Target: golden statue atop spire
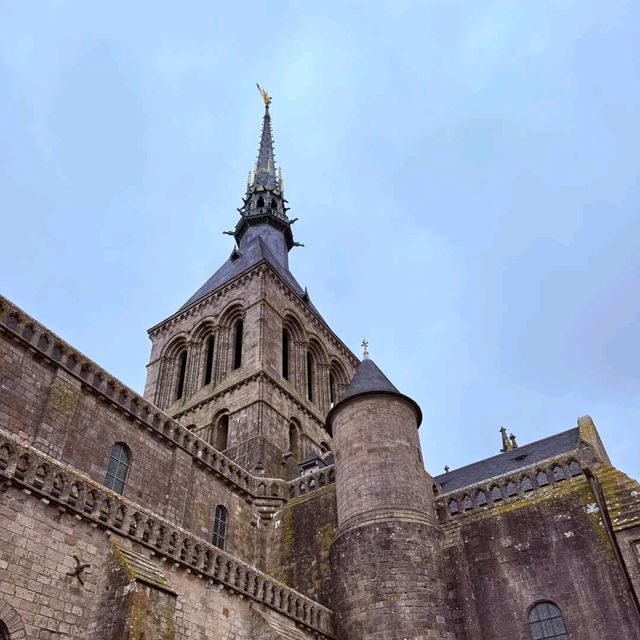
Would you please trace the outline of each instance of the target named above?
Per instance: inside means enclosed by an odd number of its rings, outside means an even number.
[[[258,83],[256,83],[256,85],[264,101],[265,105],[267,105],[268,106],[271,102],[272,101],[270,96],[269,95],[266,90],[262,89]]]

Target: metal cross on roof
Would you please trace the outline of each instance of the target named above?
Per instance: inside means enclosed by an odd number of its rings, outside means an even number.
[[[367,340],[365,339],[364,338],[361,344],[363,348],[363,358],[369,358],[368,344],[369,344]]]

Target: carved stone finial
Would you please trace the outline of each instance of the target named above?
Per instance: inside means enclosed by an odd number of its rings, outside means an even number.
[[[509,438],[511,442],[512,449],[514,449],[518,448],[518,445],[516,441],[516,437],[512,432],[509,437]]]
[[[513,446],[507,435],[507,430],[503,425],[500,429],[502,440],[502,449],[499,451],[502,453],[512,450]]]
[[[365,339],[364,338],[361,344],[363,348],[363,359],[368,359],[370,354],[369,353],[368,348],[369,342]]]
[[[448,473],[450,471],[450,467],[447,465],[445,465],[444,468],[445,473]]]

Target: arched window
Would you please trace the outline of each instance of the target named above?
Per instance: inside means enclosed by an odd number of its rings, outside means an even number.
[[[493,486],[491,489],[491,498],[494,503],[503,500],[503,496],[501,490],[498,486]]]
[[[290,336],[288,330],[285,328],[283,328],[282,335],[282,375],[285,379],[289,380],[289,362],[290,340]]]
[[[257,203],[257,207],[261,208],[264,207],[264,199],[261,195],[258,199]]]
[[[10,640],[10,638],[8,630],[5,624],[0,619],[0,640]]]
[[[529,612],[529,624],[532,640],[569,640],[561,609],[551,602],[542,602],[535,605]]]
[[[243,319],[236,320],[234,331],[234,354],[233,369],[237,369],[241,367],[242,361],[243,337]]]
[[[130,462],[131,458],[129,448],[123,443],[115,443],[112,447],[105,478],[104,485],[109,488],[120,494],[124,494],[128,478],[131,463]]]
[[[215,346],[215,336],[211,335],[207,340],[206,345],[206,356],[205,365],[204,384],[206,385],[211,383],[213,375],[214,350]]]
[[[215,434],[215,448],[221,451],[226,450],[228,445],[228,437],[229,417],[228,413],[220,417],[217,422]]]
[[[566,478],[565,473],[561,466],[560,465],[556,465],[553,469],[553,478],[555,482],[557,482],[564,481]]]
[[[298,426],[292,421],[289,425],[289,451],[293,454],[296,459],[299,458],[299,445],[300,443]]]
[[[337,392],[336,379],[334,373],[330,371],[329,376],[329,397],[331,406],[336,402],[337,398]]]
[[[227,531],[228,514],[226,508],[221,505],[217,505],[215,513],[212,541],[213,545],[221,549],[225,548],[226,535]]]
[[[568,468],[569,470],[570,475],[573,477],[581,474],[582,472],[580,465],[574,460],[572,460],[569,464]]]
[[[539,487],[541,487],[545,486],[549,484],[549,480],[546,472],[542,470],[541,470],[537,473],[536,478],[536,480]]]
[[[314,374],[314,359],[312,354],[309,350],[307,353],[307,398],[312,402],[314,398],[313,396]]]
[[[477,494],[476,498],[478,506],[483,507],[481,506],[486,506],[488,502],[486,495],[484,491],[480,490]]]
[[[526,493],[533,490],[533,484],[531,480],[528,476],[525,476],[521,479],[520,484],[521,490]]]
[[[277,209],[277,204],[275,200],[273,199],[271,199],[270,203],[270,207],[275,210]]]
[[[176,394],[176,399],[180,399],[183,397],[185,384],[186,375],[187,359],[187,353],[186,349],[179,354],[178,361],[179,368],[177,389]]]

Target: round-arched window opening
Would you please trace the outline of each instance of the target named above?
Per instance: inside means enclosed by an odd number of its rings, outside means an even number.
[[[104,482],[104,486],[111,489],[119,494],[124,495],[131,465],[131,454],[129,449],[126,444],[118,442],[113,445],[111,451]]]
[[[538,603],[530,610],[528,619],[530,630],[532,640],[569,640],[562,612],[558,606],[551,602],[547,601]]]

